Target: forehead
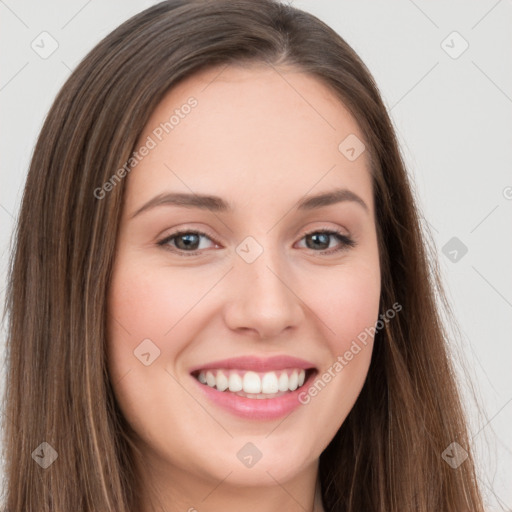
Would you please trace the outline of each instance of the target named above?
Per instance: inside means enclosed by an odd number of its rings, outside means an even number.
[[[134,189],[144,197],[167,190],[203,193],[214,192],[231,198],[263,195],[268,199],[290,195],[301,197],[308,193],[341,186],[356,189],[371,206],[371,179],[366,151],[353,161],[340,150],[345,140],[365,140],[356,120],[331,90],[316,78],[294,68],[279,68],[264,64],[221,66],[204,70],[185,79],[168,92],[152,114],[136,146],[141,146],[150,139],[155,143],[153,148],[134,168],[129,177],[128,196],[133,196]]]

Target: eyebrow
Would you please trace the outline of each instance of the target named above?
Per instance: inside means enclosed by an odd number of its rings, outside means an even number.
[[[184,193],[165,193],[154,197],[139,208],[131,217],[131,219],[143,212],[159,206],[168,205],[206,210],[217,212],[230,212],[234,211],[233,205],[220,197],[211,195],[192,194]],[[369,212],[368,207],[361,197],[347,189],[335,189],[331,191],[322,193],[304,198],[297,203],[296,209],[300,211],[308,211],[342,202],[350,201],[360,205],[367,212]]]

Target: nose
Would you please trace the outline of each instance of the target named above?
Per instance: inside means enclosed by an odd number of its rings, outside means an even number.
[[[237,258],[234,270],[230,272],[229,293],[229,300],[225,308],[225,321],[229,328],[235,331],[249,331],[256,332],[261,339],[277,338],[285,330],[292,330],[300,324],[304,317],[304,309],[305,305],[294,289],[293,278],[283,256],[266,249],[254,262],[248,263],[241,258]]]

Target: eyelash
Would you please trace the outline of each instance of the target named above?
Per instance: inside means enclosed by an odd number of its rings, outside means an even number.
[[[322,228],[306,233],[301,239],[313,234],[323,234],[335,236],[341,244],[338,248],[321,251],[312,251],[321,255],[330,255],[354,247],[356,244],[354,240],[338,231],[325,228],[325,229]],[[189,234],[204,236],[217,243],[211,236],[203,232],[195,230],[179,230],[157,242],[157,245],[164,249],[180,255],[181,256],[195,256],[203,250],[185,251],[181,249],[174,248],[167,244],[172,240],[182,235]]]

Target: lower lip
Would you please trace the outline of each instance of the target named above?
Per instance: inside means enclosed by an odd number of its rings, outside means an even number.
[[[203,393],[213,402],[217,405],[240,417],[259,420],[273,420],[287,415],[297,408],[302,405],[299,399],[299,394],[307,392],[308,387],[312,384],[317,372],[314,371],[300,388],[276,398],[254,399],[239,396],[232,392],[220,391],[207,385],[201,383],[194,377],[192,377]]]

